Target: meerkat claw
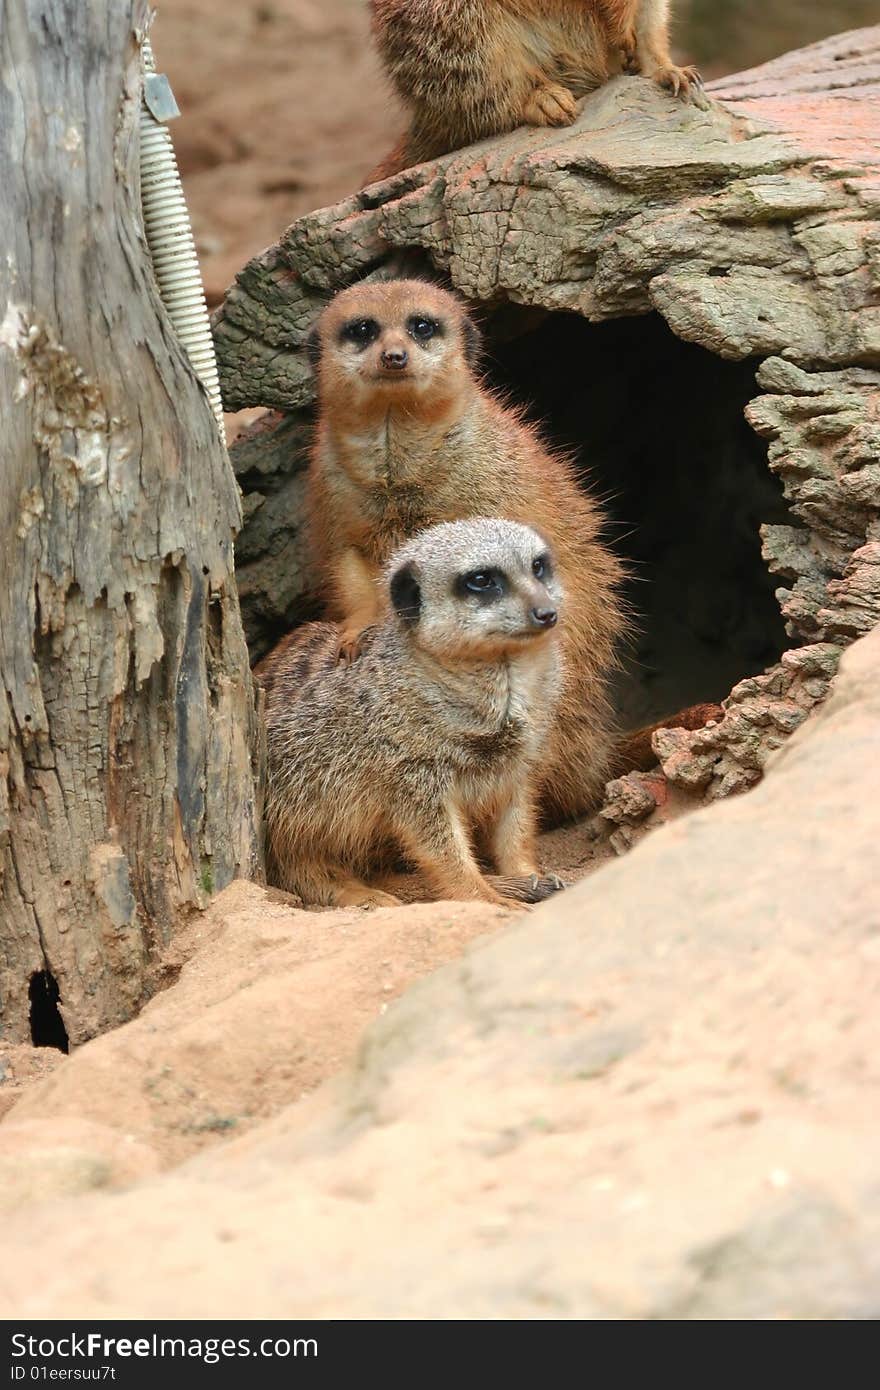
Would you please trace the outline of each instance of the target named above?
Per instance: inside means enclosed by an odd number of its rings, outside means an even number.
[[[681,100],[695,105],[701,109],[708,109],[709,102],[699,70],[692,66],[681,67],[669,66],[658,70],[652,75],[655,82]]]
[[[338,664],[347,666],[353,664],[361,653],[363,632],[349,633],[343,632],[340,636],[337,657]]]
[[[539,878],[535,888],[536,893],[540,895],[535,901],[542,901],[558,892],[566,890],[569,885],[556,874],[548,874]]]
[[[702,110],[709,110],[711,105],[711,101],[706,91],[705,84],[699,72],[695,68],[694,77],[691,86],[690,98],[693,104]]]
[[[534,873],[524,877],[496,877],[491,880],[497,889],[505,899],[516,903],[533,905],[542,902],[568,886],[555,874],[543,875]]]

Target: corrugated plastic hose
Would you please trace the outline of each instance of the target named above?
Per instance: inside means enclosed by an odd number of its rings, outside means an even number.
[[[160,293],[175,330],[195,372],[206,389],[224,443],[225,435],[218,371],[204,291],[192,230],[170,134],[164,122],[178,113],[168,82],[156,75],[155,63],[149,39],[144,37],[142,51],[145,79],[140,118],[141,197],[146,236]]]

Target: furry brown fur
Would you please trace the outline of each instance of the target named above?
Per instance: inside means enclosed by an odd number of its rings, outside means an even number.
[[[408,538],[437,523],[471,517],[501,517],[531,526],[546,536],[556,556],[560,580],[569,600],[563,643],[566,674],[547,759],[542,801],[547,818],[558,822],[592,808],[615,765],[615,732],[606,682],[625,623],[617,593],[622,567],[601,539],[602,514],[575,479],[568,461],[548,449],[535,429],[481,385],[474,371],[477,333],[461,302],[440,288],[420,281],[363,283],[340,293],[322,314],[312,342],[317,373],[319,413],[309,479],[311,527],[317,562],[329,581],[330,614],[342,624],[342,651],[354,655],[362,630],[381,615],[387,598],[378,581],[393,552]]]
[[[669,52],[669,0],[372,0],[374,34],[387,72],[412,116],[407,134],[373,174],[374,179],[521,125],[565,126],[575,121],[578,100],[623,69],[641,72],[681,96],[703,102],[697,71],[674,65]]]
[[[535,857],[535,796],[560,687],[561,657],[556,622],[563,597],[546,540],[529,528],[494,519],[438,525],[411,541],[393,557],[381,584],[386,615],[365,633],[359,660],[348,666],[337,661],[338,633],[331,624],[311,624],[287,637],[255,670],[266,691],[268,774],[265,815],[270,879],[313,905],[378,906],[399,901],[381,887],[381,871],[390,869],[401,852],[421,870],[433,897],[495,901],[539,899],[560,885],[540,878]],[[474,839],[501,877],[491,881],[482,873],[474,854]]]

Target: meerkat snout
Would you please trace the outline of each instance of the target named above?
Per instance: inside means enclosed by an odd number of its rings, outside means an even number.
[[[442,524],[432,529],[430,551],[416,538],[397,555],[387,579],[392,608],[417,645],[434,656],[463,655],[479,660],[497,660],[546,639],[557,623],[563,596],[555,575],[553,559],[546,540],[528,526],[508,521],[483,519]]]
[[[558,617],[557,611],[552,608],[538,608],[536,607],[531,610],[530,619],[538,629],[545,629],[553,627],[557,623]]]
[[[383,349],[380,360],[383,367],[392,372],[399,372],[405,370],[409,360],[409,354],[405,348],[398,346],[394,346]]]

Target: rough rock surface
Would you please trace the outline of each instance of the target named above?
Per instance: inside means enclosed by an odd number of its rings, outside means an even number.
[[[523,332],[524,314],[567,309],[593,321],[658,312],[677,335],[727,359],[764,359],[748,419],[769,445],[770,467],[782,481],[794,525],[766,527],[764,557],[786,585],[780,596],[794,650],[781,663],[733,690],[723,720],[705,733],[659,738],[656,750],[667,778],[690,797],[720,797],[756,782],[770,754],[826,695],[842,647],[880,618],[880,423],[880,155],[880,27],[847,33],[711,86],[714,103],[708,112],[680,105],[640,79],[619,78],[588,99],[574,128],[562,131],[521,131],[423,165],[295,222],[275,245],[243,269],[216,320],[216,337],[228,407],[263,405],[279,410],[235,450],[248,518],[238,549],[243,607],[254,654],[310,610],[312,584],[299,535],[301,474],[313,386],[302,345],[315,315],[335,290],[388,264],[433,267],[485,312],[490,333]],[[632,825],[632,785],[627,805],[613,787],[603,813],[623,828]]]
[[[124,1192],[88,1195],[32,1206],[5,1218],[0,1314],[7,1317],[235,1317],[862,1319],[880,1315],[880,1205],[878,1199],[880,1068],[877,1033],[880,975],[876,770],[880,759],[880,632],[847,651],[831,699],[776,755],[762,784],[747,795],[694,813],[409,991],[366,1034],[354,1065],[340,1079],[250,1131]],[[263,1014],[266,1048],[286,1032],[282,998]],[[272,977],[275,945],[255,966],[256,977]],[[82,1048],[82,1063],[106,1040]]]

